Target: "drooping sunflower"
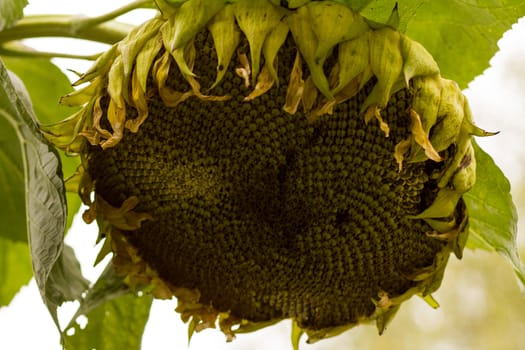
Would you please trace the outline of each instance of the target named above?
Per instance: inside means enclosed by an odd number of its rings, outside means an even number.
[[[334,335],[363,322],[375,320],[380,334],[404,301],[416,294],[436,306],[430,294],[439,288],[450,253],[460,258],[467,235],[468,211],[461,197],[475,182],[475,162],[471,136],[489,134],[474,126],[468,103],[455,82],[443,79],[432,56],[420,45],[396,30],[392,21],[383,25],[370,22],[345,5],[334,1],[281,2],[265,0],[193,0],[169,2],[157,0],[161,14],[136,28],[124,39],[111,47],[76,84],[88,84],[62,99],[62,104],[83,106],[80,111],[60,123],[41,127],[46,137],[57,146],[83,159],[76,178],[71,181],[89,209],[83,214],[87,223],[97,219],[104,244],[100,257],[113,252],[113,265],[131,287],[144,289],[158,298],[178,298],[177,310],[194,331],[218,325],[230,341],[236,332],[250,331],[288,318],[293,320],[296,337],[307,332],[310,342]]]

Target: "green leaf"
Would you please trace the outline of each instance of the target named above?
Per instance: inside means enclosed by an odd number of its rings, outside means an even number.
[[[16,242],[27,242],[25,203],[24,176],[24,172],[21,152],[21,148],[16,131],[6,118],[0,118],[0,170],[0,198],[3,198],[2,210],[0,210],[0,222],[4,224],[0,230],[0,237]]]
[[[87,325],[84,329],[78,323],[74,323],[73,327],[69,330],[68,335],[73,330],[74,334],[65,338],[65,349],[85,349],[118,350],[123,349],[132,350],[141,348],[142,336],[148,319],[152,301],[151,295],[139,297],[133,294],[127,294],[119,298],[108,301],[97,307],[87,315]]]
[[[463,88],[478,75],[489,67],[489,61],[498,50],[497,42],[502,36],[517,20],[525,15],[525,2],[521,0],[498,1],[490,0],[443,0],[437,1],[420,0],[416,1],[400,1],[398,7],[400,18],[400,29],[413,39],[421,43],[433,56],[439,65],[443,77],[454,80]],[[396,0],[354,1],[345,0],[353,8],[359,10],[362,15],[374,21],[384,23],[389,17],[397,1]]]
[[[76,300],[81,298],[81,293],[87,289],[88,285],[88,281],[82,278],[80,264],[77,259],[72,248],[64,244],[62,252],[54,264],[46,282],[47,285],[45,290],[46,294],[44,300],[49,309],[51,307],[55,309],[63,303],[61,302]]]
[[[73,331],[73,335],[64,337],[66,349],[82,349],[86,348],[109,349],[140,349],[141,340],[145,325],[147,321],[152,300],[151,296],[139,297],[130,291],[129,287],[125,284],[123,278],[115,273],[112,262],[109,262],[97,281],[81,302],[79,309],[72,318],[65,330],[66,335]],[[76,321],[80,315],[86,315],[89,325],[85,329]]]
[[[29,92],[36,116],[39,122],[43,124],[48,124],[60,121],[65,118],[74,113],[77,109],[63,106],[58,103],[60,97],[65,95],[72,91],[73,89],[69,80],[57,66],[52,63],[49,59],[41,58],[32,58],[2,57],[7,68],[18,76],[23,82]],[[71,225],[74,216],[80,208],[81,200],[77,194],[67,193],[68,217],[65,231],[67,231]],[[59,151],[62,165],[62,170],[66,178],[73,174],[80,162],[79,157],[74,157],[66,156],[63,152]],[[12,218],[15,213],[3,214]],[[23,185],[15,188],[23,192]],[[2,190],[0,186],[0,195],[3,195]],[[1,134],[3,129],[0,129],[0,136]]]
[[[42,297],[55,322],[58,327],[57,308],[63,301],[79,298],[81,294],[87,285],[81,274],[79,265],[70,248],[64,249],[63,236],[66,223],[67,212],[60,160],[55,150],[45,139],[41,134],[36,124],[30,100],[27,91],[18,77],[8,72],[2,61],[0,61],[0,118],[8,121],[15,130],[22,148],[22,159],[24,167],[25,181],[27,229],[34,275]]]
[[[32,270],[22,269],[24,257],[30,253],[27,244],[24,173],[22,154],[22,150],[16,131],[6,118],[0,118],[0,168],[4,170],[0,172],[0,198],[5,198],[4,204],[0,214],[0,223],[10,223],[3,226],[0,232],[0,238],[8,239],[4,243],[19,252],[21,262],[17,264],[12,255],[4,257],[8,263],[0,271],[4,271],[0,277],[0,306],[8,304],[10,300],[5,298],[14,296],[13,290],[17,290],[29,281],[31,274],[25,273]],[[57,103],[59,97],[66,94],[72,90],[68,79],[56,66],[46,59],[5,57],[5,65],[21,78],[25,85],[30,91],[30,96],[39,121],[43,123],[57,122],[71,113],[71,108],[65,108]],[[68,216],[66,230],[71,226],[73,218],[81,203],[79,195],[67,193]],[[62,166],[65,174],[72,174],[78,165],[78,158],[68,157],[61,153]],[[25,253],[21,244],[14,244],[19,241],[25,243]]]
[[[0,237],[0,307],[8,305],[14,296],[22,286],[28,283],[32,276],[32,272],[31,261],[27,244],[22,242],[16,242]]]
[[[28,0],[2,0],[0,3],[0,31],[4,30],[12,25],[19,19],[23,17],[23,11],[24,7],[28,4]]]
[[[2,59],[7,68],[18,76],[23,82],[29,92],[35,113],[39,122],[44,124],[58,122],[74,113],[77,110],[59,104],[60,97],[74,91],[68,78],[63,74],[61,70],[48,59],[43,58],[13,57],[4,56]]]
[[[81,315],[86,315],[96,308],[104,303],[119,297],[131,292],[129,288],[124,282],[123,278],[117,275],[113,267],[112,262],[109,262],[105,269],[101,274],[94,285],[90,288],[85,297],[81,300],[80,307],[72,318],[70,324],[66,328],[66,329],[72,326],[76,318]]]
[[[496,251],[511,261],[521,286],[525,292],[525,268],[519,257],[516,241],[517,235],[517,212],[510,194],[510,185],[507,179],[488,154],[483,151],[478,145],[474,143],[475,154],[477,165],[477,180],[472,190],[467,193],[464,197],[469,213],[469,239],[466,247],[477,248],[490,251]]]

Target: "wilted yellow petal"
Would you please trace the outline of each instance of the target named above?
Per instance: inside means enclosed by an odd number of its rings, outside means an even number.
[[[366,112],[364,119],[366,124],[367,124],[375,117],[379,123],[380,129],[384,132],[386,137],[389,137],[389,134],[390,130],[388,125],[382,118],[380,112],[380,108],[376,105],[372,105],[374,106],[370,106]]]
[[[155,81],[157,85],[158,92],[164,104],[169,107],[174,107],[176,106],[188,98],[194,95],[193,91],[191,90],[184,92],[174,90],[166,85],[166,81],[168,77],[169,73],[170,65],[170,54],[166,51],[155,63],[153,69],[153,73]]]
[[[401,141],[397,144],[396,145],[394,149],[394,157],[396,161],[398,164],[399,171],[401,172],[405,155],[408,151],[410,148],[411,143],[410,139],[406,139]]]
[[[305,80],[304,85],[304,87],[303,94],[301,99],[304,112],[310,112],[314,105],[316,101],[318,94],[316,87],[311,76],[310,76]]]
[[[242,78],[243,78],[245,87],[249,88],[250,84],[250,77],[251,71],[249,61],[245,53],[238,52],[238,56],[239,62],[241,66],[236,68],[235,71],[238,76]]]
[[[138,205],[139,201],[137,197],[133,196],[130,197],[125,200],[120,207],[114,207],[107,202],[99,195],[96,198],[97,213],[99,214],[113,226],[119,229],[126,230],[135,230],[140,228],[142,222],[146,220],[153,220],[153,217],[147,213],[137,213],[132,210]]]
[[[186,79],[190,85],[192,89],[193,94],[197,97],[202,100],[209,101],[224,101],[228,100],[232,97],[228,95],[219,96],[209,95],[205,95],[201,93],[200,89],[200,85],[196,79],[192,76],[185,76]]]
[[[411,108],[409,114],[411,120],[411,124],[410,129],[413,137],[416,142],[424,149],[426,154],[428,158],[438,162],[442,160],[441,156],[438,153],[434,148],[429,139],[423,128],[419,114],[415,110]]]
[[[107,111],[107,118],[112,128],[113,133],[110,133],[110,137],[105,140],[101,141],[100,145],[104,149],[108,148],[113,147],[121,140],[123,136],[126,118],[126,109],[124,105],[124,100],[121,96],[120,100],[120,104],[124,107],[119,107],[117,103],[111,99]]]
[[[99,135],[103,137],[104,138],[110,138],[111,134],[108,130],[104,129],[100,126],[100,122],[103,115],[103,111],[100,104],[101,103],[102,95],[95,100],[95,101],[92,112],[92,117],[93,127]]]
[[[124,71],[122,58],[121,56],[117,56],[110,69],[108,75],[108,85],[107,90],[112,100],[116,103],[119,108],[124,108],[124,102],[128,100],[127,97],[128,86],[129,78],[124,77]]]
[[[285,102],[285,105],[283,106],[283,110],[290,114],[295,114],[299,105],[301,101],[304,89],[304,82],[302,78],[302,64],[301,57],[299,53],[297,53],[294,63],[289,81]]]
[[[132,132],[136,133],[141,125],[146,119],[148,115],[148,107],[145,95],[145,93],[140,85],[137,71],[136,68],[133,72],[132,83],[132,101],[133,105],[136,109],[138,114],[136,118],[132,119],[127,119],[124,126]]]
[[[257,83],[253,91],[249,95],[244,98],[244,101],[249,101],[263,94],[269,90],[274,84],[274,80],[270,72],[269,68],[265,65],[261,71],[257,79]]]
[[[306,117],[309,124],[312,124],[318,121],[320,117],[327,114],[331,114],[333,113],[333,109],[337,103],[336,100],[327,100],[318,107],[307,114]]]

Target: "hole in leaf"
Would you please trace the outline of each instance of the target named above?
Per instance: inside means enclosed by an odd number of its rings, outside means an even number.
[[[88,323],[88,319],[85,315],[81,315],[77,317],[76,322],[82,330],[86,328]]]

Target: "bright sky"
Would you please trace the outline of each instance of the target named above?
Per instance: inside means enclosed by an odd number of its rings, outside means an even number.
[[[525,55],[525,21],[521,20],[499,43],[501,50],[491,61],[492,67],[474,81],[465,92],[470,102],[477,124],[484,129],[492,131],[501,131],[500,136],[477,141],[496,159],[514,185],[523,177],[525,160],[525,148],[516,145],[522,145],[525,132],[525,123],[522,119],[525,108],[525,100],[522,95],[525,90],[525,74],[522,60]],[[58,342],[58,334],[40,298],[34,280],[28,287],[24,287],[8,308],[0,308],[0,329],[5,330],[0,338],[0,349],[60,349]],[[153,306],[150,318],[143,341],[143,349],[187,349],[186,327],[173,310],[176,306],[176,301],[156,301]],[[243,348],[258,349],[268,348],[268,339],[271,339],[272,347],[278,349],[290,347],[289,339],[290,329],[289,322],[285,322],[280,325],[253,335],[241,336],[231,344],[225,343],[223,335],[219,331],[207,330],[193,337],[190,349],[227,349],[234,350]],[[100,14],[129,2],[125,0],[67,0],[32,0],[26,10],[26,14],[59,13],[80,13],[90,16]],[[92,281],[100,273],[100,269],[86,268],[92,265],[98,250],[93,247],[96,237],[96,225],[86,226],[78,216],[72,231],[66,238],[66,242],[74,247],[81,262],[85,276]],[[32,44],[48,51],[52,45],[85,52],[87,46],[85,42],[80,43],[73,41],[62,42],[37,40]],[[79,71],[85,71],[91,63],[67,60],[58,60],[56,64]],[[134,14],[126,16],[123,20],[133,23],[139,23],[151,16],[148,12],[139,11]],[[64,323],[75,310],[75,305],[68,305],[60,312]],[[436,316],[430,308],[424,308],[419,316],[426,320]],[[105,48],[101,45],[92,45],[93,52],[99,52]],[[309,350],[319,349],[318,344],[308,346]],[[329,343],[323,342],[323,348],[330,348]],[[429,317],[425,316],[425,312],[434,315]],[[515,75],[520,70],[522,75]]]

